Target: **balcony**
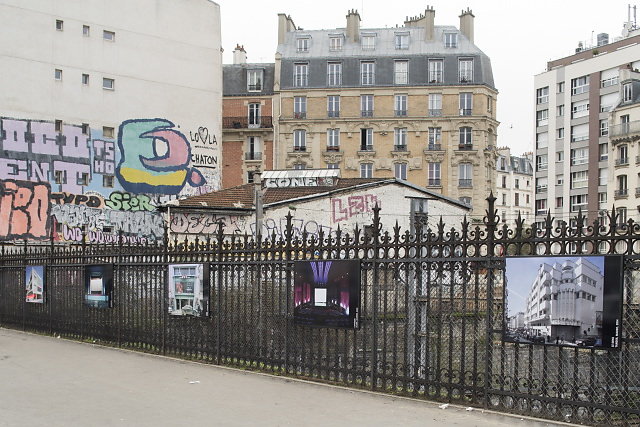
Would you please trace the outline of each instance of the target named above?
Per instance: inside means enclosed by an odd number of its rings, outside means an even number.
[[[407,115],[407,110],[395,110],[394,113],[395,117],[406,117]]]
[[[614,197],[615,199],[626,198],[628,197],[628,189],[624,188],[625,189],[619,189],[615,190],[614,195]]]
[[[613,143],[625,141],[634,141],[640,139],[640,121],[631,121],[633,122],[619,124],[615,125],[609,127],[609,136]]]
[[[373,110],[362,110],[361,113],[361,117],[373,117]]]
[[[539,185],[541,186],[536,186],[536,193],[548,192],[547,191],[548,187],[546,186],[548,185]]]
[[[326,151],[331,152],[336,152],[340,151],[340,147],[337,145],[331,145],[326,147]]]
[[[429,74],[429,82],[430,84],[443,83],[443,76],[441,71],[430,71]]]
[[[537,164],[537,171],[543,171],[548,169],[548,164],[546,163],[539,163],[541,164]]]
[[[340,115],[339,111],[328,111],[327,113],[328,117],[332,118],[336,118],[340,117]]]
[[[442,147],[440,143],[429,143],[427,147],[427,150],[430,151],[441,151],[442,149]]]
[[[623,158],[619,158],[615,159],[615,166],[627,166],[629,163],[629,159],[626,157],[621,157]]]
[[[306,150],[306,145],[302,145],[300,146],[294,146],[293,149],[294,151],[305,152]]]
[[[403,145],[394,145],[394,151],[400,151],[404,152],[407,151],[407,145],[405,144],[401,144]]]
[[[472,188],[472,179],[459,179],[459,187],[464,188]]]
[[[441,179],[439,178],[429,178],[428,181],[428,186],[441,186]]]
[[[256,121],[253,117],[250,121],[248,117],[223,117],[223,121],[222,125],[223,129],[236,129],[265,128],[272,128],[272,116],[260,116]]]
[[[428,112],[429,117],[441,117],[442,115],[442,109],[429,109]]]
[[[360,147],[360,151],[373,151],[373,145],[361,145]]]
[[[260,152],[248,152],[246,153],[245,154],[245,160],[250,160],[248,161],[255,160],[262,160],[262,153]]]
[[[473,145],[471,144],[459,144],[459,145],[458,149],[462,151],[468,151],[473,150]]]
[[[473,76],[470,74],[472,73],[461,73],[459,77],[459,82],[462,83],[472,83],[473,81]]]
[[[260,83],[256,83],[258,84],[249,84],[248,86],[248,90],[252,92],[255,92],[262,91],[262,84]]]
[[[472,115],[472,109],[467,109],[461,108],[459,111],[459,115],[462,116],[468,116]]]

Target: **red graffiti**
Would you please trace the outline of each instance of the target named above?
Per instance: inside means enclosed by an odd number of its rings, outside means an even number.
[[[340,198],[331,198],[332,212],[332,218],[334,223],[345,220],[360,214],[371,214],[376,204],[381,205],[376,195],[370,194],[366,194],[364,195],[359,195]]]
[[[50,219],[50,199],[51,191],[49,183],[37,183],[25,181],[7,180],[0,180],[0,239],[4,240],[17,239],[45,239],[49,237]]]

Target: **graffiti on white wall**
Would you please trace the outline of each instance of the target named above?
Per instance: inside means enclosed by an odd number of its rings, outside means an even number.
[[[372,218],[373,212],[373,208],[377,205],[381,207],[380,201],[376,195],[372,194],[365,194],[361,195],[353,195],[341,197],[331,198],[331,203],[332,219],[333,223],[337,223],[351,219],[355,217],[363,219],[368,219]]]

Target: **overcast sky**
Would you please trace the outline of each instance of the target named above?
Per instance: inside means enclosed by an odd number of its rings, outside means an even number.
[[[499,91],[497,117],[501,124],[498,130],[498,146],[511,146],[514,155],[533,150],[533,76],[545,71],[547,61],[572,54],[580,41],[595,45],[597,33],[609,33],[611,39],[621,35],[623,22],[627,19],[627,2],[618,0],[604,2],[591,0],[537,0],[531,1],[497,0],[457,0],[437,1],[405,0],[398,2],[363,0],[328,0],[320,1],[298,0],[216,0],[221,7],[222,37],[224,51],[224,63],[232,63],[232,52],[237,42],[244,46],[250,62],[273,62],[277,44],[277,13],[290,14],[296,26],[310,30],[346,27],[346,12],[353,8],[358,10],[362,19],[360,28],[381,28],[402,25],[406,17],[422,14],[428,4],[435,7],[435,25],[459,25],[459,16],[462,9],[471,8],[475,16],[475,44],[490,57],[496,86]]]

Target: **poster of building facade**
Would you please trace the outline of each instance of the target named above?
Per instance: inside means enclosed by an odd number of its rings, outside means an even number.
[[[25,279],[26,297],[26,302],[35,303],[44,303],[44,289],[45,283],[44,266],[27,266],[26,269]]]
[[[85,268],[84,300],[87,305],[94,308],[112,308],[113,270],[113,266],[108,264],[101,265],[87,265]]]
[[[622,256],[554,256],[552,257],[508,257],[506,261],[505,313],[503,340],[510,342],[604,348],[619,348],[621,334],[622,302]]]
[[[324,261],[299,261],[294,264],[294,322],[301,325],[327,327],[350,328],[357,329],[359,325],[360,299],[360,262],[356,260],[328,260]]]
[[[209,316],[209,295],[208,266],[201,264],[175,264],[169,266],[168,295],[169,293],[169,314],[175,316]]]

